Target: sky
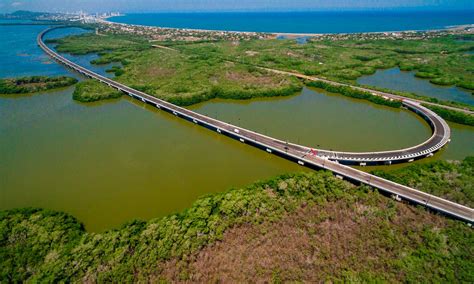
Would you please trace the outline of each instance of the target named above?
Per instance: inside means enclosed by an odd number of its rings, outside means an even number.
[[[0,0],[0,13],[4,13],[19,10],[58,12],[77,11],[82,10],[88,12],[108,12],[112,11],[125,12],[192,12],[215,11],[284,11],[333,10],[390,10],[407,9],[452,10],[474,10],[474,0],[167,0],[169,1],[161,0]]]

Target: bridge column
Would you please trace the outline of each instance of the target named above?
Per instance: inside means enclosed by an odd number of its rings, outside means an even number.
[[[400,202],[402,200],[398,194],[392,194],[392,196],[391,197],[395,200]]]

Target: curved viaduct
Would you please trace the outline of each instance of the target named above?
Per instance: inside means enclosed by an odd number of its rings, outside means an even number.
[[[390,194],[397,199],[403,198],[407,200],[466,221],[470,223],[474,222],[474,210],[456,203],[381,178],[344,165],[341,163],[354,164],[374,164],[411,161],[431,155],[450,141],[450,129],[446,122],[432,111],[415,102],[404,100],[402,105],[422,116],[431,126],[433,134],[429,139],[422,143],[413,147],[404,149],[391,151],[358,153],[317,150],[308,147],[290,143],[277,139],[200,114],[157,98],[132,88],[89,70],[65,58],[47,46],[43,41],[44,35],[55,28],[51,28],[44,31],[37,36],[37,43],[47,54],[59,62],[87,77],[92,78],[119,90],[134,98],[168,112],[176,116],[253,146],[295,162],[303,166],[316,169],[324,169],[332,171],[339,178],[345,178],[350,181],[371,186]]]

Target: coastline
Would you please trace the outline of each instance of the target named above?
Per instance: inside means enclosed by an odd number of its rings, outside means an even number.
[[[268,32],[246,31],[225,30],[213,29],[180,28],[161,26],[154,26],[116,22],[109,20],[117,16],[104,17],[100,22],[107,24],[115,24],[125,26],[148,28],[166,29],[193,32],[213,32],[222,33],[245,34],[263,34],[277,37],[279,36],[283,36],[291,38],[306,37],[317,37],[331,35],[337,35],[341,36],[350,35],[370,35],[385,34],[389,33],[394,34],[429,32],[443,32],[460,30],[465,29],[472,29],[474,33],[474,22],[469,24],[453,25],[444,26],[443,28],[420,29],[402,30],[393,30],[370,32],[356,32],[334,33],[308,33],[286,32]],[[122,17],[127,15],[125,14],[119,16]]]

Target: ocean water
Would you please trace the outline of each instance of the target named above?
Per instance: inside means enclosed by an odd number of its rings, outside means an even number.
[[[129,14],[122,16],[110,18],[109,21],[122,23],[166,27],[217,30],[241,31],[276,32],[283,33],[347,33],[393,31],[410,30],[421,30],[441,28],[448,26],[474,23],[474,13],[470,11],[454,11],[442,12],[438,11],[422,12],[395,12],[292,12],[216,13],[155,13]]]

